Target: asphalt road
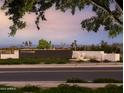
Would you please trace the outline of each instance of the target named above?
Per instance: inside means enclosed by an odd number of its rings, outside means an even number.
[[[85,68],[85,67],[83,68],[0,68],[0,81],[62,81],[66,80],[70,78],[79,78],[83,80],[87,80],[89,81],[93,80],[97,78],[111,78],[121,80],[123,80],[123,68],[121,67],[89,67]]]

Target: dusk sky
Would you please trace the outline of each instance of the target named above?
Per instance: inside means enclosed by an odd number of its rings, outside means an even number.
[[[117,42],[122,43],[123,37],[122,33],[115,38],[109,38],[108,33],[101,28],[99,32],[95,33],[96,32],[88,32],[85,30],[81,29],[81,25],[80,24],[82,20],[92,16],[95,16],[95,12],[92,12],[91,8],[90,7],[86,7],[84,10],[80,11],[77,10],[75,15],[72,15],[69,10],[64,13],[58,10],[57,11],[53,8],[50,9],[46,11],[45,15],[46,15],[47,20],[46,22],[42,22],[41,20],[40,27],[41,29],[39,30],[38,31],[34,22],[36,17],[35,14],[28,14],[24,17],[24,21],[25,19],[27,23],[27,27],[25,29],[18,31],[14,37],[7,37],[10,35],[8,34],[10,31],[9,27],[11,24],[11,20],[10,22],[1,9],[0,12],[0,46],[3,45],[15,45],[20,44],[24,41],[29,41],[29,40],[33,42],[33,44],[37,44],[39,39],[43,38],[44,39],[52,41],[52,43],[57,44],[64,43],[69,44],[75,40],[77,40],[79,44],[97,44],[101,42],[101,40],[107,41],[109,43]]]

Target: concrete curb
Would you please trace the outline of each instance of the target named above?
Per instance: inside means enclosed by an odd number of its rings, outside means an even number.
[[[88,67],[123,67],[123,63],[83,63],[81,64],[33,64],[25,65],[27,64],[19,65],[0,65],[0,68],[75,68]]]
[[[47,88],[56,87],[61,84],[67,84],[71,86],[73,85],[77,85],[81,87],[96,88],[98,88],[105,87],[105,86],[110,84],[119,86],[124,84],[120,83],[66,83],[63,81],[28,81],[30,82],[26,81],[21,82],[23,81],[20,82],[0,82],[0,85],[4,85],[9,86],[17,87],[32,86],[36,86],[44,88]]]

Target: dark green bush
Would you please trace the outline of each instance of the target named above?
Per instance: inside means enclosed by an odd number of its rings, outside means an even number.
[[[107,85],[107,86],[103,88],[99,88],[95,90],[95,93],[123,93],[123,87],[121,86],[111,85]]]
[[[89,88],[81,87],[80,87],[76,85],[72,86],[66,85],[62,85],[60,86],[55,88],[51,88],[47,89],[40,93],[93,93],[93,90]]]
[[[18,88],[10,86],[2,85],[0,85],[0,93],[22,93]]]
[[[0,64],[10,64],[8,65],[13,64],[21,64],[21,61],[18,59],[0,59]]]
[[[92,58],[88,61],[91,62],[101,62],[99,61],[94,58]]]
[[[42,89],[38,87],[34,86],[26,86],[20,89],[20,90],[26,93],[26,92],[28,93],[32,92],[30,93],[39,93]]]
[[[10,90],[4,91],[0,90],[0,93],[123,93],[123,86],[108,85],[108,86],[101,88],[93,89],[84,87],[80,87],[76,85],[70,86],[66,84],[62,84],[57,87],[53,88],[45,88],[45,89],[37,87],[38,86],[28,86],[21,88],[16,88],[16,90]],[[11,86],[0,86],[1,89],[3,87],[6,88]]]
[[[108,63],[113,61],[111,61],[106,59],[107,60],[103,60],[104,63]]]
[[[8,65],[15,64],[38,64],[42,63],[47,64],[64,64],[68,62],[69,62],[69,60],[65,58],[66,59],[62,58],[22,58],[18,59],[0,59],[0,64],[10,64]]]
[[[123,81],[121,80],[117,80],[109,78],[99,78],[94,80],[91,82],[96,83],[123,83]],[[68,83],[90,83],[88,81],[82,80],[78,78],[73,78],[69,79],[65,82]]]
[[[79,79],[80,78],[73,78],[69,79],[65,82],[68,83],[89,83],[87,81]]]
[[[56,58],[48,58],[44,60],[44,63],[47,64],[64,64],[70,61],[68,59]]]
[[[18,60],[22,61],[21,62],[21,64],[40,64],[41,63],[40,59],[30,58],[23,58]]]
[[[92,82],[97,83],[123,83],[123,81],[119,80],[117,80],[109,78],[100,78],[95,80]]]

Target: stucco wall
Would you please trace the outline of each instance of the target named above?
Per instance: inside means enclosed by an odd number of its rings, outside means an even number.
[[[70,56],[72,55],[72,58],[80,59],[90,59],[95,58],[97,60],[101,61],[105,60],[114,61],[120,61],[120,54],[108,54],[103,52],[105,51],[73,51],[71,54],[71,51],[63,51],[65,52],[61,51],[44,51],[40,52],[40,53],[36,51],[37,55],[34,56],[37,57],[35,56],[40,57],[49,57],[53,56],[60,57],[66,57],[71,58]],[[19,50],[14,50],[14,54],[0,54],[0,59],[9,59],[7,58],[18,59],[20,57],[22,57],[22,54],[19,53]],[[29,54],[24,55],[24,54],[23,52],[23,56],[27,56],[25,57],[32,55],[28,53]]]
[[[120,54],[104,54],[104,58],[105,60],[114,61],[120,61]]]
[[[112,61],[119,61],[120,59],[120,54],[108,54],[103,52],[105,51],[73,51],[73,53],[72,58],[81,59],[93,59],[91,58],[101,61],[107,60]]]
[[[18,59],[19,57],[19,50],[14,50],[14,54],[0,54],[0,58],[3,59],[7,59],[11,58],[14,59]]]
[[[84,58],[89,59],[90,59],[94,58],[100,61],[102,61],[104,58],[104,51],[73,51],[72,59],[73,58],[80,58],[78,59],[82,58],[86,59]]]

